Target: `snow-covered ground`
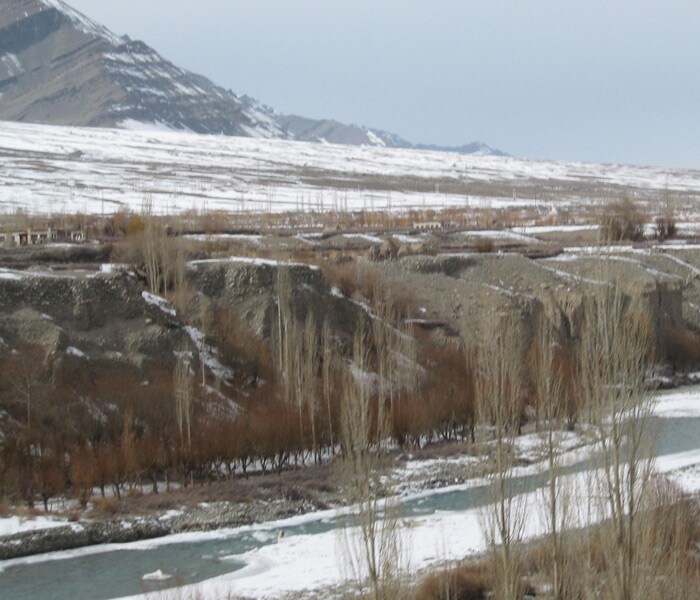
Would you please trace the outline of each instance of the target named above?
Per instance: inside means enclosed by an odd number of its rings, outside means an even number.
[[[341,584],[349,576],[344,568],[346,545],[338,530],[323,533],[289,536],[242,554],[229,557],[233,562],[243,561],[246,565],[243,569],[188,587],[204,599],[228,597],[230,593],[259,598],[273,598]],[[460,559],[483,551],[486,547],[482,526],[483,513],[479,508],[463,511],[438,511],[430,515],[404,518],[400,523],[400,535],[405,567],[414,573],[447,560]],[[7,562],[11,564],[26,564],[112,551],[121,548],[152,549],[179,542],[216,539],[250,531],[263,541],[272,542],[279,530],[319,520],[330,522],[336,519],[338,511],[328,510],[274,522],[228,530],[185,534],[130,544],[88,548]],[[700,493],[700,438],[696,449],[660,457],[656,460],[656,470],[668,475],[688,491]],[[700,388],[695,387],[659,393],[654,415],[664,418],[700,417]],[[528,513],[525,536],[534,537],[543,532],[543,523],[539,517],[537,497],[538,491],[521,496],[521,505]],[[583,460],[589,450],[579,447],[584,438],[568,433],[563,441],[564,450],[563,463],[570,464]],[[569,475],[567,480],[578,497],[586,499],[589,479],[584,473]],[[414,498],[465,490],[483,484],[484,480],[475,480],[458,486],[413,494]],[[519,439],[518,448],[522,454],[536,456],[539,438],[536,433]],[[135,598],[155,600],[161,598],[188,597],[188,589],[175,592],[153,593]],[[521,476],[541,473],[542,465],[535,464],[514,469],[513,475]],[[591,514],[588,502],[581,500],[578,524],[589,522]],[[412,470],[434,467],[430,461],[416,461],[407,469]],[[167,565],[158,576],[168,577]]]
[[[42,530],[65,526],[68,522],[64,519],[56,519],[40,516],[23,518],[18,516],[10,516],[12,517],[0,518],[0,537],[24,532]]]
[[[608,187],[627,186],[633,190],[700,193],[700,171],[618,165],[547,161],[361,146],[350,146],[202,135],[157,131],[138,131],[64,127],[0,122],[0,212],[12,213],[19,209],[37,213],[111,213],[120,209],[141,210],[150,206],[156,214],[188,210],[274,211],[301,210],[396,210],[451,207],[529,207],[579,206],[592,200],[563,191],[555,203],[526,196],[533,184],[555,182]],[[432,183],[436,181],[472,183],[499,182],[504,185],[504,197],[442,193]],[[400,182],[390,191],[372,188],[371,180],[379,175]],[[401,179],[424,183],[402,189]],[[511,191],[521,185],[522,189],[514,198]]]

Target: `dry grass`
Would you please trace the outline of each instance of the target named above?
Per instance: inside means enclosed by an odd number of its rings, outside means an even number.
[[[104,498],[96,498],[93,502],[93,506],[90,512],[90,516],[93,518],[110,518],[122,513],[123,509],[122,503],[118,499],[111,497],[106,497]]]
[[[648,216],[642,211],[638,205],[628,198],[624,198],[618,202],[613,203],[606,207],[601,223],[604,239],[610,242],[626,240],[637,241],[641,240],[644,236],[644,228],[645,224],[648,220]]]
[[[357,279],[357,271],[356,264],[351,261],[336,262],[326,261],[321,266],[324,276],[331,286],[337,287],[342,294],[348,298],[352,298],[357,290],[358,286]]]
[[[416,301],[413,292],[405,286],[395,282],[386,282],[380,267],[370,264],[359,263],[352,260],[344,260],[339,262],[325,261],[320,265],[324,275],[330,286],[337,287],[344,296],[366,302],[372,307],[375,312],[389,312],[399,319],[407,318],[416,312]]]
[[[674,237],[677,232],[677,228],[675,220],[673,217],[658,217],[655,221],[655,237],[661,241]]]
[[[482,600],[490,596],[491,585],[487,566],[479,564],[465,564],[427,576],[418,587],[415,594],[415,600]]]
[[[639,513],[640,532],[635,545],[635,558],[640,575],[645,578],[645,600],[682,600],[698,597],[692,594],[700,588],[700,557],[696,551],[700,542],[700,506],[697,501],[685,496],[665,479],[659,478],[646,500],[647,508]],[[610,546],[610,521],[595,526],[565,533],[564,546],[569,567],[564,574],[564,598],[598,597],[606,600],[613,597],[613,592],[605,583],[611,580],[618,554]],[[533,580],[540,582],[542,588],[547,588],[551,579],[549,549],[547,541],[543,539],[529,545],[522,561],[522,571]]]

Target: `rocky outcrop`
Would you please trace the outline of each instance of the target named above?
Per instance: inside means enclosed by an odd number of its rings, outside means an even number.
[[[190,264],[190,276],[195,288],[206,298],[233,307],[260,337],[269,338],[277,319],[277,290],[279,269],[284,269],[288,277],[291,307],[298,322],[303,324],[309,314],[313,316],[319,331],[326,319],[336,335],[348,339],[352,337],[364,309],[330,288],[320,269],[306,265],[244,259],[199,260]]]
[[[81,520],[58,527],[26,532],[0,538],[0,561],[38,554],[72,549],[108,543],[125,543],[156,538],[177,533],[193,531],[207,531],[230,527],[236,527],[286,518],[316,510],[327,508],[326,504],[304,498],[294,499],[284,498],[272,502],[260,500],[243,503],[221,502],[202,503],[185,511],[132,517]]]
[[[544,317],[562,345],[573,343],[578,339],[592,299],[605,288],[600,259],[562,260],[533,260],[517,254],[465,254],[432,257],[420,256],[406,257],[392,263],[380,265],[385,281],[411,289],[427,323],[443,322],[442,330],[453,334],[459,331],[478,339],[496,332],[505,313],[512,313],[521,324],[522,335],[527,343],[535,337],[537,324]],[[629,301],[639,301],[653,328],[653,334],[661,349],[663,334],[668,328],[684,324],[682,309],[685,282],[673,273],[665,273],[649,266],[642,257],[634,262],[614,260],[604,266],[609,272],[604,275],[616,279]]]
[[[3,271],[0,275],[0,337],[5,345],[15,347],[30,344],[42,347],[51,362],[65,373],[71,369],[132,368],[146,375],[150,366],[173,367],[176,349],[188,348],[194,352],[194,346],[175,313],[165,302],[145,294],[131,276],[120,274],[94,274],[76,273],[60,275],[48,272]]]
[[[282,129],[274,124],[257,105],[215,85],[205,78],[178,68],[142,42],[119,37],[58,0],[6,0],[0,8],[0,119],[63,125],[104,126],[112,127],[137,123],[202,133],[265,137],[286,137]]]

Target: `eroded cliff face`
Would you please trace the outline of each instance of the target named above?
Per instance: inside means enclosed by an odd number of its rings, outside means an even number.
[[[196,357],[195,347],[176,314],[164,301],[146,294],[131,277],[121,274],[101,274],[4,271],[0,275],[0,337],[4,346],[15,349],[29,345],[42,348],[50,364],[65,377],[90,372],[95,374],[104,369],[121,369],[147,378],[150,369],[173,368],[177,351],[188,350]]]
[[[277,325],[279,296],[288,294],[290,308],[297,322],[304,323],[308,315],[312,316],[319,332],[325,320],[337,338],[350,341],[361,318],[366,317],[366,312],[363,307],[340,294],[329,285],[320,269],[300,264],[269,261],[258,261],[241,259],[199,260],[190,264],[190,277],[195,289],[205,298],[229,306],[237,311],[260,337],[269,339]]]
[[[673,273],[662,272],[643,263],[606,262],[604,274],[594,258],[578,261],[532,260],[516,255],[466,255],[439,257],[411,257],[374,267],[384,285],[401,287],[414,297],[417,325],[429,327],[438,337],[461,335],[476,342],[497,330],[505,315],[511,314],[519,323],[525,346],[535,339],[540,322],[545,322],[562,345],[577,343],[594,298],[606,290],[605,278],[616,278],[628,302],[638,302],[650,324],[659,347],[667,329],[684,325],[683,298],[688,282]],[[25,344],[38,345],[69,374],[73,369],[126,368],[146,375],[150,368],[172,369],[178,352],[189,351],[198,362],[202,349],[198,349],[192,327],[186,327],[170,304],[145,292],[129,274],[71,273],[59,274],[49,271],[3,271],[0,275],[0,338],[5,346],[13,348]],[[196,261],[188,265],[188,275],[200,309],[206,301],[232,308],[258,337],[269,341],[278,326],[279,295],[283,295],[295,320],[302,325],[311,314],[319,331],[326,321],[335,339],[348,345],[359,323],[369,325],[368,307],[355,299],[346,298],[326,280],[321,269],[300,264],[236,258]]]
[[[683,326],[683,295],[687,285],[682,277],[672,272],[662,271],[642,261],[633,262],[592,258],[577,260],[532,260],[516,254],[490,255],[469,255],[434,257],[411,257],[381,266],[382,275],[389,284],[401,285],[413,292],[420,310],[419,322],[431,327],[438,323],[436,331],[448,336],[460,334],[476,342],[493,334],[500,326],[504,317],[508,314],[518,322],[525,348],[534,340],[541,322],[551,329],[559,343],[570,346],[579,341],[587,316],[595,304],[594,299],[602,294],[612,280],[617,282],[626,302],[638,303],[652,327],[652,335],[660,350],[664,334],[670,327]]]

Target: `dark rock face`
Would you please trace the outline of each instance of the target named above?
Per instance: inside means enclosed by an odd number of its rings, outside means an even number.
[[[141,369],[149,364],[168,367],[174,365],[175,350],[192,344],[177,317],[142,295],[141,289],[130,277],[122,275],[92,275],[58,276],[41,273],[28,273],[12,272],[0,278],[0,336],[5,344],[12,347],[26,343],[36,344],[44,348],[51,360],[65,368],[72,364],[77,368],[89,362],[93,369],[97,365]]]
[[[277,312],[277,301],[276,286],[278,267],[272,264],[239,262],[230,260],[194,262],[190,273],[196,288],[205,296],[236,309],[260,336],[270,338],[272,328],[276,326]],[[316,320],[316,325],[320,330],[326,318],[334,333],[342,338],[351,339],[364,310],[346,298],[332,293],[320,270],[302,265],[286,266],[289,276],[291,308],[299,322],[303,323],[310,313]]]

